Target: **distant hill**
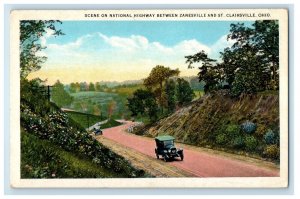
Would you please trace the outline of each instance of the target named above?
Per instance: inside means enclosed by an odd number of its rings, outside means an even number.
[[[102,81],[98,82],[101,84],[99,85],[105,85],[110,88],[122,85],[140,84],[144,83],[143,82],[143,80],[128,80],[120,82],[114,81]]]

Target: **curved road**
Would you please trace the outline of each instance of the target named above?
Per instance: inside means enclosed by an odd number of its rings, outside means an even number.
[[[184,148],[184,152],[185,158],[183,161],[177,160],[165,163],[166,164],[171,164],[176,167],[186,171],[196,176],[201,177],[264,177],[279,176],[279,169],[262,167],[256,164],[216,154],[214,154],[204,151],[194,149],[191,147],[187,147],[189,148]],[[123,125],[106,129],[103,130],[103,136],[135,150],[144,154],[153,157],[155,160],[156,158],[154,151],[155,147],[155,143],[153,139],[143,137],[132,134],[126,132],[126,129],[130,126],[134,124],[133,122],[124,122]]]

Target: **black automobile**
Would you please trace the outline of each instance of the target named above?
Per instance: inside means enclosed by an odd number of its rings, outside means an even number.
[[[94,128],[93,131],[95,135],[103,135],[103,133],[101,129],[99,128]]]
[[[155,137],[156,146],[155,151],[155,153],[158,160],[161,155],[165,162],[176,157],[180,157],[181,160],[185,159],[184,158],[183,149],[179,148],[179,149],[175,147],[174,142],[175,138],[171,136],[167,135],[165,135],[161,136]]]

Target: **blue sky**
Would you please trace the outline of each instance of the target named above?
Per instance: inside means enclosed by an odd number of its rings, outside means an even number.
[[[48,47],[39,55],[44,55],[48,57],[41,70],[31,74],[31,78],[39,77],[43,79],[48,79],[49,84],[53,83],[58,79],[65,83],[80,81],[94,82],[104,80],[121,81],[145,78],[156,65],[163,65],[172,68],[179,68],[182,76],[197,75],[199,69],[187,69],[184,56],[194,54],[202,50],[206,51],[210,57],[218,59],[220,51],[227,47],[232,45],[233,41],[227,41],[226,37],[229,32],[231,23],[238,23],[231,21],[63,21],[63,23],[55,25],[65,33],[65,35],[57,37],[52,36],[50,29],[41,39],[41,45]],[[246,22],[247,25],[253,22]]]

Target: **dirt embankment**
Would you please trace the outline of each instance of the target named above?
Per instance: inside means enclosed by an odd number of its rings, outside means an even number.
[[[143,129],[137,133],[149,136],[154,137],[160,134],[166,134],[173,135],[180,142],[197,146],[201,146],[211,148],[221,148],[231,150],[237,150],[255,154],[263,158],[269,146],[265,141],[265,135],[268,131],[272,131],[274,135],[274,141],[271,140],[272,143],[274,159],[278,158],[275,153],[279,153],[279,142],[279,99],[278,92],[268,93],[264,93],[253,95],[243,95],[238,98],[231,98],[226,91],[222,91],[212,94],[206,95],[200,99],[196,100],[189,105],[180,109],[168,117],[161,120],[150,128]],[[236,127],[240,128],[247,120],[255,125],[256,131],[251,134],[247,134],[236,128],[237,130],[233,129]]]

